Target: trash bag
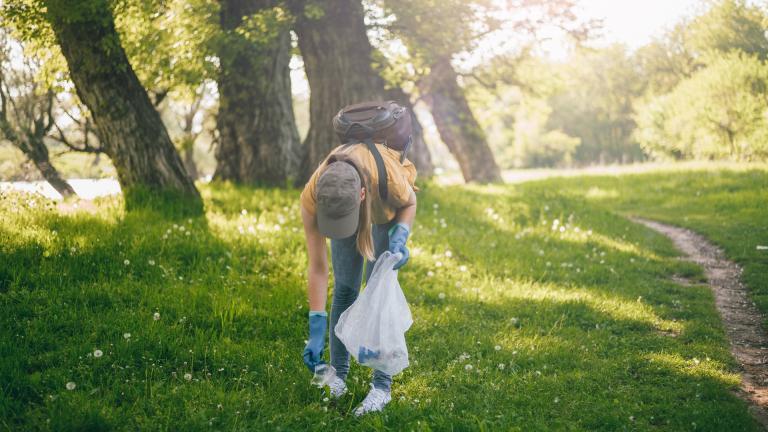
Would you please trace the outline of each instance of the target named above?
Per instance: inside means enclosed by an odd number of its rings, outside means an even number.
[[[407,346],[404,335],[413,322],[410,310],[397,278],[397,272],[392,268],[402,257],[400,253],[394,254],[386,251],[377,259],[366,287],[353,304],[342,313],[334,329],[337,336],[360,364],[394,375],[400,372],[409,365]]]

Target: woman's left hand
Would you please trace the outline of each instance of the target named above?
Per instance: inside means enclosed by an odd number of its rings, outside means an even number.
[[[410,232],[410,230],[408,226],[402,223],[398,223],[390,229],[389,238],[389,251],[393,253],[399,253],[403,255],[400,261],[393,266],[394,270],[397,270],[403,266],[408,262],[410,254],[408,249],[405,245]]]

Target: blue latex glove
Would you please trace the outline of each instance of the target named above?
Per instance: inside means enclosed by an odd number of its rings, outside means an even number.
[[[327,312],[323,311],[309,311],[309,338],[306,346],[303,352],[303,359],[310,372],[314,373],[316,365],[322,363],[321,359],[325,345],[325,337],[327,322]]]
[[[408,249],[405,245],[410,233],[410,230],[408,226],[402,223],[398,223],[389,229],[389,251],[393,253],[402,253],[402,259],[393,266],[394,270],[397,270],[406,264],[409,258],[410,254]]]

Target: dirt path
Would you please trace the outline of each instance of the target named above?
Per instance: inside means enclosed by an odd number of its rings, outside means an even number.
[[[757,420],[768,430],[768,333],[762,328],[763,316],[748,297],[748,289],[740,281],[741,267],[727,259],[722,251],[700,235],[689,230],[639,218],[632,219],[672,239],[675,245],[688,259],[700,265],[704,268],[708,283],[715,295],[716,306],[726,327],[726,332],[731,344],[731,352],[741,365],[742,385],[738,395],[750,404],[750,410]]]

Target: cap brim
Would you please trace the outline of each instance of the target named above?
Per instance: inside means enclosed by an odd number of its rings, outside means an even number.
[[[359,207],[356,208],[348,214],[338,218],[331,218],[319,212],[317,214],[317,222],[320,233],[329,238],[338,239],[346,238],[352,236],[357,230],[359,219]]]

